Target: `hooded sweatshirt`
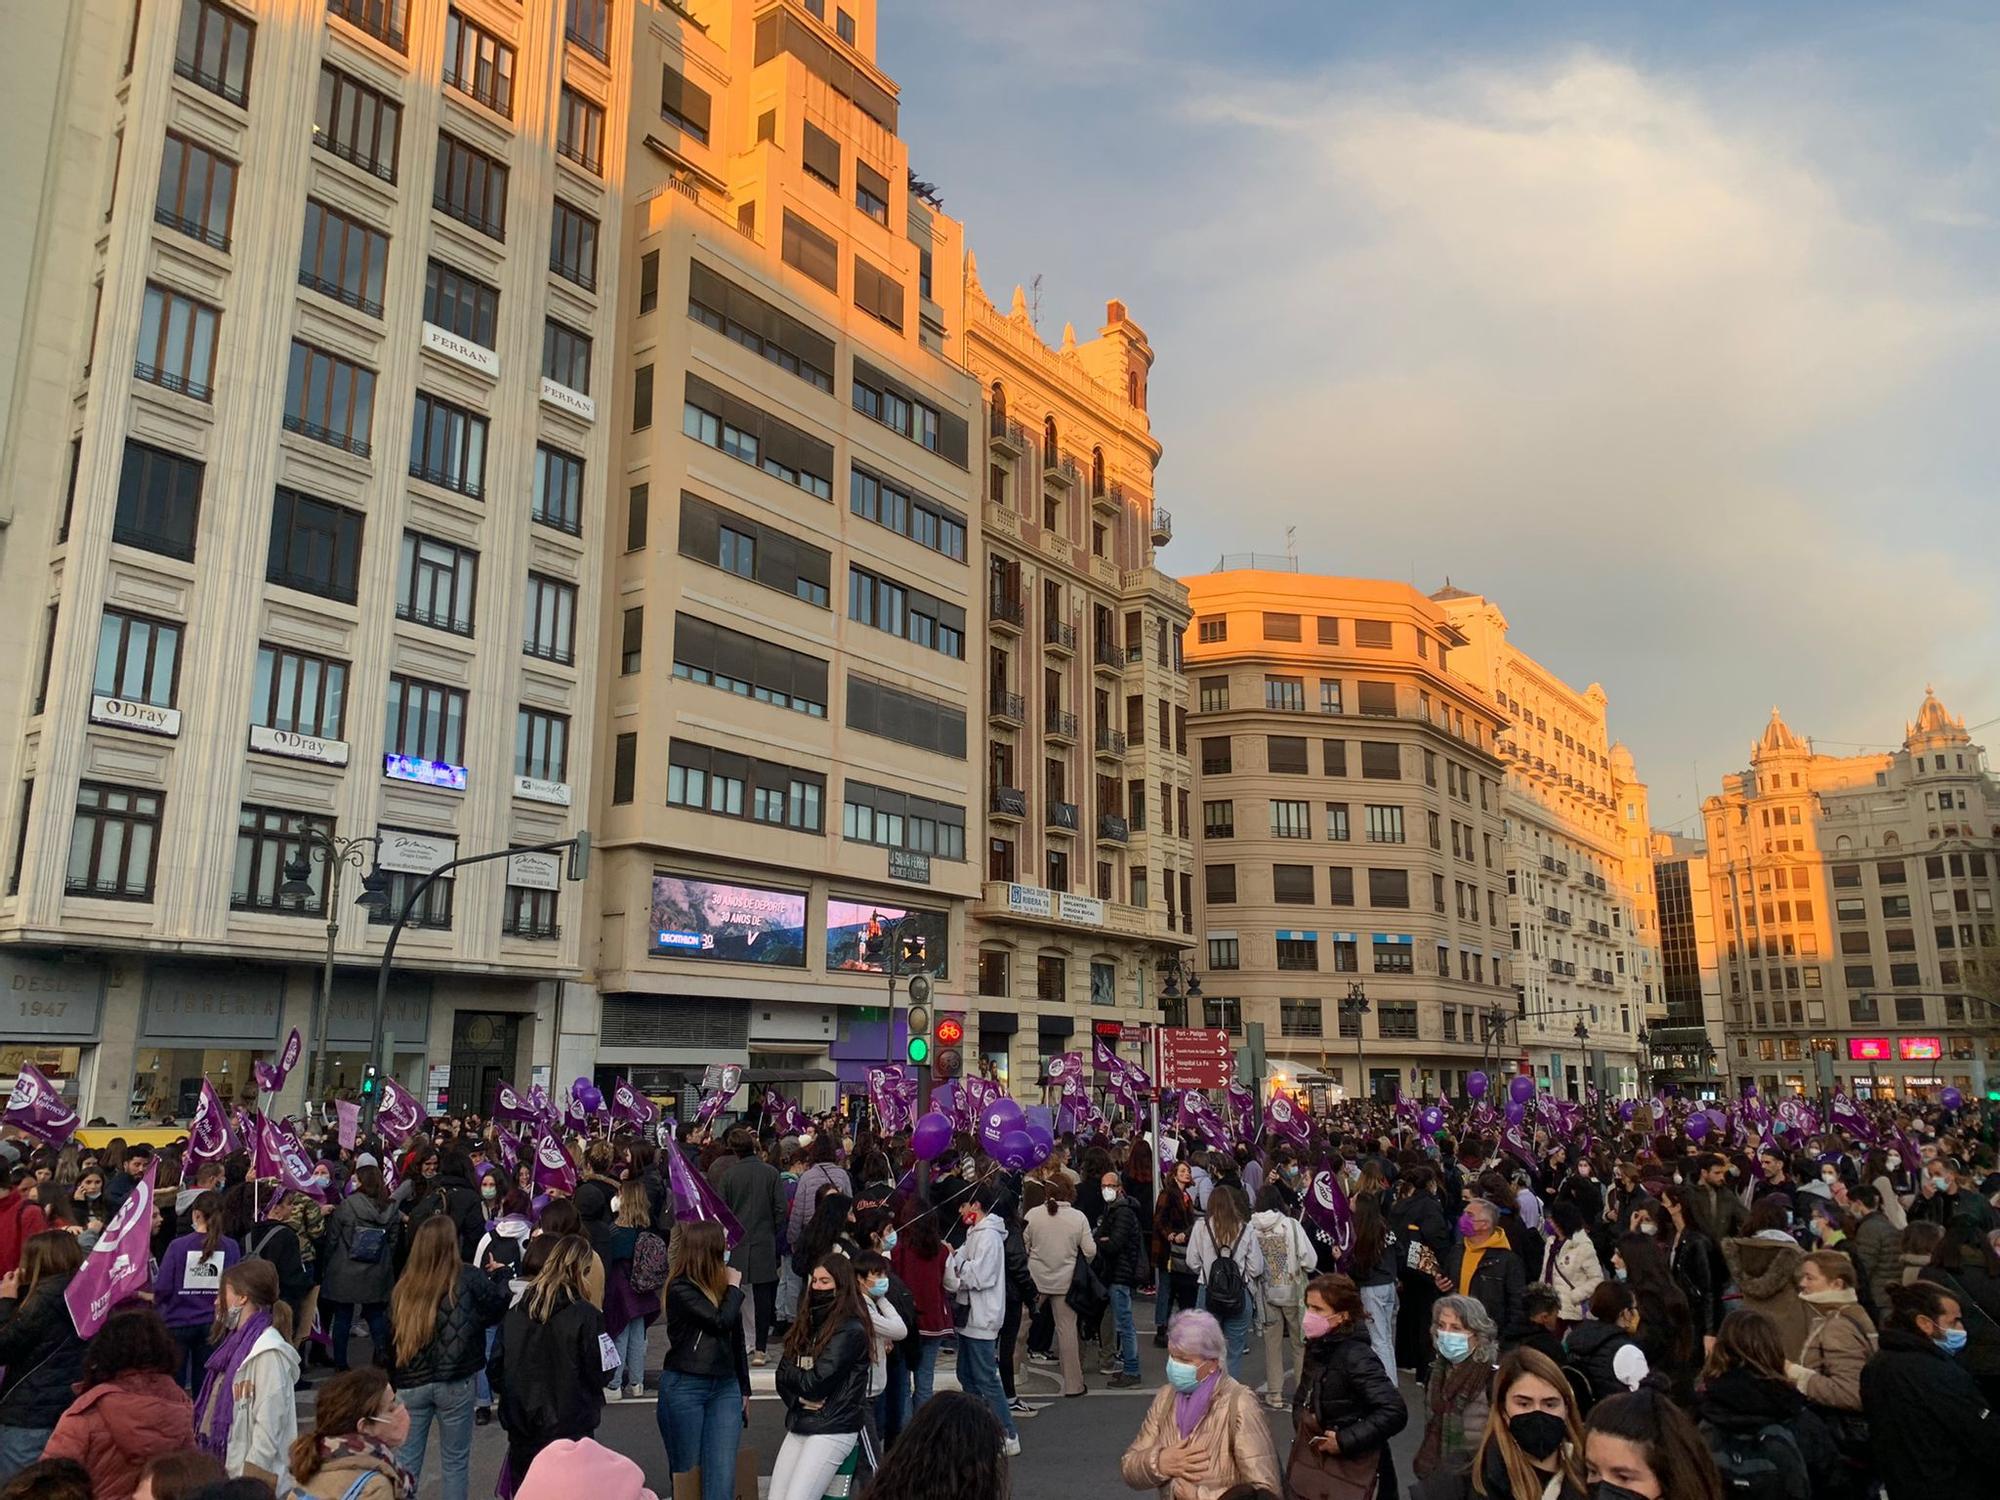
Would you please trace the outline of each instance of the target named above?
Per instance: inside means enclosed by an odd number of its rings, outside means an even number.
[[[997,1339],[1005,1316],[1006,1285],[1005,1262],[1006,1222],[997,1214],[989,1212],[968,1228],[964,1244],[951,1255],[944,1270],[944,1287],[970,1306],[963,1333],[972,1338]]]
[[[1723,1255],[1740,1290],[1743,1306],[1767,1314],[1778,1326],[1788,1361],[1798,1361],[1811,1321],[1796,1288],[1796,1275],[1805,1253],[1783,1231],[1767,1231],[1748,1238],[1732,1238],[1723,1243]]]
[[[655,1500],[654,1493],[644,1487],[644,1472],[630,1459],[591,1440],[556,1439],[539,1452],[515,1491],[515,1500],[570,1500],[579,1495],[588,1495],[594,1500]]]
[[[83,1392],[60,1418],[44,1450],[44,1458],[68,1458],[82,1463],[90,1474],[94,1500],[125,1500],[133,1494],[142,1471],[153,1458],[194,1448],[193,1411],[189,1396],[172,1376],[155,1372],[128,1372],[111,1381],[100,1383]]]
[[[517,1302],[531,1283],[519,1275],[519,1268],[527,1242],[533,1232],[533,1224],[524,1214],[502,1214],[491,1226],[478,1245],[473,1263],[483,1269],[489,1259],[500,1262],[510,1273],[510,1306]]]

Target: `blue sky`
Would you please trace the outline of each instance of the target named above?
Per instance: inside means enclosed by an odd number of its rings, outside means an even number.
[[[1519,643],[1578,685],[1602,681],[1664,825],[1681,822],[1746,756],[1773,702],[1828,751],[1896,743],[1927,682],[1971,724],[2000,715],[2000,533],[1993,501],[2000,381],[2000,12],[1986,6],[1185,3],[1181,0],[882,0],[880,62],[901,83],[913,164],[964,221],[995,301],[1041,274],[1043,334],[1098,328],[1107,296],[1124,298],[1158,352],[1150,405],[1166,454],[1157,481],[1178,533],[1162,564],[1184,574],[1209,570],[1224,547],[1279,552],[1291,524],[1305,570],[1457,583],[1498,600]]]

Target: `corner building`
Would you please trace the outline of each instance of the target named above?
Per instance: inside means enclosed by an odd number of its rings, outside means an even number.
[[[1240,1033],[1246,1021],[1263,1022],[1270,1062],[1292,1082],[1387,1098],[1393,1090],[1456,1093],[1471,1070],[1512,1063],[1486,1018],[1515,1009],[1507,939],[1503,766],[1496,747],[1505,722],[1482,690],[1456,670],[1464,636],[1442,606],[1411,587],[1390,582],[1241,569],[1188,579],[1194,622],[1185,653],[1193,688],[1195,859],[1200,868],[1196,938],[1206,1023]],[[1361,986],[1368,1010],[1342,1009],[1353,985]]]
[[[1726,1073],[1737,1089],[1752,1082],[1768,1093],[1814,1093],[1827,1082],[1864,1097],[1933,1099],[1947,1085],[1981,1098],[2000,1067],[2000,942],[1994,908],[2000,889],[2000,786],[1964,725],[1927,691],[1898,751],[1847,756],[1823,755],[1792,731],[1775,708],[1743,771],[1724,776],[1722,793],[1703,802],[1709,878],[1722,957],[1727,1040]]]
[[[338,922],[327,1078],[352,1095],[366,1060],[382,926],[357,907],[354,871],[330,906],[324,866],[311,862],[307,897],[281,889],[311,830],[379,852],[395,903],[443,860],[570,836],[588,803],[609,424],[611,293],[618,286],[629,7],[492,0],[77,0],[10,11],[5,101],[12,228],[0,250],[20,314],[5,326],[0,573],[9,601],[0,656],[6,881],[0,904],[0,1072],[29,1057],[60,1078],[84,1115],[118,1123],[190,1115],[203,1076],[231,1103],[252,1097],[251,1063],[274,1053],[291,1026],[314,1036],[327,922]],[[581,898],[543,860],[486,863],[436,885],[403,935],[388,1009],[394,1073],[433,1104],[482,1105],[496,1081],[548,1060],[566,981],[582,972]],[[279,1109],[298,1107],[311,1063],[295,1071]]]

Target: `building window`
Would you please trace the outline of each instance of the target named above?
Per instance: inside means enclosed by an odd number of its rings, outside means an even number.
[[[830,500],[833,451],[831,445],[689,373],[686,378],[683,424],[684,435],[763,471],[822,500]]]
[[[1363,779],[1382,779],[1401,780],[1400,747],[1394,743],[1372,742],[1363,741],[1361,745],[1361,766]]]
[[[554,783],[566,783],[569,717],[522,705],[518,710],[514,769],[517,776]]]
[[[1415,1039],[1418,1035],[1417,1007],[1412,1003],[1384,1002],[1377,1007],[1378,1035],[1383,1038]]]
[[[360,513],[281,486],[275,492],[267,560],[267,582],[351,604],[356,601],[364,518]]]
[[[963,608],[850,564],[850,619],[960,660],[964,657],[965,617]],[[751,539],[744,537],[737,548],[739,557]],[[732,534],[724,527],[725,541]]]
[[[206,90],[240,106],[246,106],[255,33],[254,23],[214,0],[183,0],[175,56],[175,72]]]
[[[1212,1029],[1225,1029],[1232,1035],[1242,1035],[1242,1021],[1240,999],[1232,997],[1203,997],[1203,1025]]]
[[[783,530],[725,509],[691,493],[683,491],[680,510],[679,553],[683,557],[727,571],[824,609],[828,607],[831,554]]]
[[[1286,774],[1304,774],[1308,773],[1307,742],[1303,737],[1267,735],[1267,768],[1271,773]]]
[[[1301,678],[1266,676],[1265,681],[1265,706],[1268,710],[1282,712],[1303,712],[1305,708],[1304,684]]]
[[[381,41],[398,52],[406,51],[406,27],[408,0],[328,0],[327,11]]]
[[[854,260],[853,299],[855,306],[898,332],[904,328],[904,290],[901,284],[857,255]],[[935,422],[924,424],[920,419],[915,424],[920,431],[935,432]],[[926,446],[935,447],[934,437]]]
[[[466,694],[460,689],[393,674],[388,685],[384,753],[455,765],[462,763]]]
[[[1395,683],[1361,680],[1356,683],[1358,712],[1363,716],[1386,717],[1397,717],[1398,710]]]
[[[886,738],[943,756],[963,760],[966,753],[966,718],[963,708],[948,701],[905,690],[849,670],[847,682],[846,727]]]
[[[1231,740],[1227,737],[1203,737],[1200,742],[1201,752],[1201,767],[1203,774],[1230,774],[1232,767]]]
[[[184,560],[194,558],[204,467],[195,460],[129,439],[126,444],[112,541]]]
[[[502,116],[512,118],[513,108],[514,49],[453,8],[447,11],[442,80]]]
[[[211,400],[218,310],[154,283],[146,285],[134,372],[136,378],[204,402]]]
[[[977,993],[983,997],[1004,997],[1010,995],[1010,955],[1006,950],[982,949],[978,955],[978,974]]]
[[[263,643],[258,650],[251,706],[252,724],[277,731],[336,741],[342,738],[345,684],[348,668],[345,662],[283,647]]]
[[[497,303],[499,293],[497,289],[438,260],[432,258],[427,265],[423,316],[425,321],[483,348],[492,349],[496,343]]]
[[[1198,643],[1219,643],[1227,640],[1227,616],[1214,616],[1198,619],[1197,624]]]
[[[230,247],[237,164],[188,139],[169,131],[165,139],[155,207],[155,221],[225,253]]]
[[[487,419],[420,390],[416,397],[408,468],[411,476],[474,499],[482,499]]]
[[[565,38],[603,61],[608,61],[609,0],[565,0]]]
[[[1330,715],[1340,715],[1343,711],[1341,689],[1341,682],[1336,679],[1321,679],[1319,683],[1320,697],[1320,713]]]
[[[1205,713],[1227,711],[1229,699],[1229,678],[1223,677],[1204,677],[1198,681],[1198,711]]]
[[[298,277],[299,283],[377,318],[382,317],[388,237],[357,219],[311,198],[307,200]]]
[[[673,676],[817,718],[826,717],[827,662],[686,614],[676,614]]]
[[[386,182],[395,183],[397,176],[402,110],[399,103],[330,66],[322,64],[316,103],[313,139],[316,145]]]
[[[887,179],[866,163],[856,161],[855,203],[859,209],[885,226],[889,223],[889,189]]]
[[[1208,968],[1219,971],[1235,970],[1240,967],[1239,940],[1233,936],[1224,938],[1211,936],[1207,941]]]
[[[1203,802],[1205,837],[1213,839],[1234,838],[1233,801],[1220,800]]]
[[[851,396],[853,408],[913,442],[963,467],[965,463],[965,425],[956,418],[947,420],[939,410],[861,360],[854,360],[854,377]]]
[[[231,910],[260,911],[292,915],[322,915],[325,911],[325,864],[307,858],[306,830],[313,829],[331,838],[335,825],[330,818],[246,803],[240,810],[232,886]],[[279,888],[286,878],[285,866],[296,863],[306,863],[313,895],[304,899],[280,898]]]
[[[1262,617],[1264,638],[1269,641],[1296,642],[1301,641],[1301,617],[1295,614],[1265,612]]]
[[[559,154],[575,162],[591,173],[602,175],[604,111],[600,106],[568,87],[564,87],[560,94],[556,148]]]
[[[1408,886],[1408,870],[1372,868],[1368,870],[1369,880],[1369,905],[1378,908],[1407,909],[1410,904]]]
[[[94,694],[159,707],[172,707],[175,702],[183,627],[175,623],[108,609],[102,615],[92,690]]]
[[[835,140],[807,120],[803,125],[801,162],[806,175],[838,193],[841,178],[840,147]]]
[[[1327,838],[1332,841],[1350,841],[1349,804],[1329,802],[1325,804],[1327,824]]]
[[[825,776],[784,765],[677,739],[670,744],[667,804],[812,833],[822,832]]]
[[[296,339],[292,343],[283,421],[286,429],[366,458],[371,450],[374,372]]]
[[[1277,969],[1287,971],[1318,971],[1316,935],[1279,936],[1276,942]]]
[[[1354,621],[1354,644],[1358,647],[1377,649],[1390,649],[1393,644],[1391,623],[1386,621],[1359,619]]]
[[[559,890],[522,887],[509,884],[503,892],[502,934],[534,941],[554,941],[560,938],[561,930],[557,920]]]
[[[1404,821],[1404,810],[1401,806],[1379,805],[1367,805],[1367,837],[1369,842],[1401,844],[1405,842]]]
[[[855,465],[850,472],[850,508],[853,513],[877,523],[955,561],[963,562],[966,558],[967,528],[964,518],[936,503],[916,495]]]
[[[433,207],[495,240],[505,242],[508,169],[503,163],[441,131],[435,154]]]
[[[531,520],[571,535],[580,535],[580,516],[584,462],[583,458],[539,443],[531,505]]]
[[[647,546],[649,511],[649,485],[643,482],[629,487],[626,536],[626,548],[627,552],[642,550]]]
[[[622,733],[615,736],[612,784],[612,801],[614,805],[628,805],[635,799],[637,733]]]
[[[856,43],[857,33],[855,18],[844,9],[836,7],[836,31],[841,41],[853,47]]]
[[[1273,799],[1269,802],[1270,830],[1273,838],[1304,839],[1311,837],[1309,803],[1303,800],[1287,800]]]
[[[1312,865],[1277,864],[1273,866],[1273,900],[1279,904],[1312,905],[1315,899],[1315,882]]]
[[[1038,955],[1036,963],[1036,995],[1038,1000],[1049,1002],[1061,1002],[1067,998],[1067,983],[1066,958],[1053,955]]]
[[[622,614],[621,635],[621,675],[634,675],[639,672],[642,658],[644,608],[640,606],[625,609]]]
[[[552,319],[546,319],[541,372],[543,376],[580,394],[589,395],[592,345],[590,336]]]
[[[832,392],[833,342],[789,314],[731,282],[699,261],[690,261],[689,316],[825,392]]]
[[[526,603],[526,631],[523,648],[525,655],[564,665],[574,664],[576,593],[574,585],[531,571],[528,576]]]
[[[1406,942],[1401,944],[1377,940],[1372,944],[1374,971],[1379,974],[1413,974],[1413,945]]]
[[[407,873],[390,873],[385,906],[370,911],[369,925],[389,925],[400,914],[405,914],[404,925],[408,928],[423,930],[450,930],[453,920],[453,898],[455,880],[448,876],[431,880],[412,906],[412,899],[425,876]]]
[[[1204,878],[1206,899],[1210,905],[1233,904],[1236,900],[1236,870],[1233,864],[1205,865]]]
[[[1322,1036],[1322,1005],[1319,999],[1295,999],[1288,998],[1280,1000],[1281,1036],[1316,1038]]]
[[[783,260],[830,291],[838,291],[838,251],[835,242],[788,209],[783,216],[781,250]]]
[[[596,219],[558,198],[554,203],[549,262],[549,270],[584,289],[594,291],[597,259],[598,223]]]
[[[711,109],[711,96],[673,68],[663,66],[662,91],[660,111],[662,119],[675,126],[678,131],[704,146],[710,143]]]
[[[650,429],[653,419],[654,368],[651,363],[638,367],[634,374],[631,427],[634,432]]]
[[[478,553],[441,539],[406,530],[403,537],[400,559],[396,613],[398,618],[467,636],[473,635]]]
[[[69,894],[122,900],[149,901],[153,898],[158,837],[163,799],[159,793],[86,780],[80,784],[66,872],[66,889]]]

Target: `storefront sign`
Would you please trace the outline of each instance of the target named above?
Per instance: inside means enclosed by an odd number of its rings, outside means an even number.
[[[371,972],[336,975],[328,1018],[328,1039],[331,1050],[363,1049],[371,1041],[377,977]],[[396,1051],[422,1051],[428,1040],[432,995],[431,982],[392,974],[384,1004],[385,1033],[393,1039]]]
[[[249,732],[249,749],[263,753],[336,766],[346,766],[349,758],[348,745],[344,742],[259,726],[251,726]]]
[[[157,706],[99,694],[92,697],[89,716],[92,722],[168,737],[177,737],[182,723],[179,709]]]
[[[558,853],[547,851],[521,851],[509,855],[507,862],[506,884],[513,887],[545,891],[559,891],[562,881],[561,857]]]
[[[423,347],[491,378],[498,378],[500,367],[497,353],[432,323],[424,322],[422,326]]]
[[[466,790],[466,770],[463,766],[390,753],[384,753],[384,775],[392,779],[460,791]]]
[[[1101,900],[1035,887],[1013,884],[1008,887],[1007,908],[1015,914],[1055,920],[1079,925],[1102,926],[1105,920],[1105,903]]]
[[[29,1038],[87,1041],[96,1039],[106,980],[104,969],[96,965],[0,951],[0,1039]]]
[[[519,798],[565,807],[571,806],[571,789],[568,784],[518,775],[514,779],[514,795]]]
[[[540,382],[540,395],[543,402],[587,422],[593,422],[595,413],[594,399],[544,376]]]
[[[231,1042],[247,1046],[274,1045],[278,1039],[281,1004],[282,974],[279,970],[220,965],[214,966],[158,966],[149,970],[141,1034],[144,1041],[204,1046],[213,1042]]]
[[[378,828],[380,843],[378,862],[381,869],[397,873],[427,875],[456,857],[455,838],[382,828]]]
[[[889,878],[927,885],[931,880],[931,860],[927,853],[892,849],[887,853]]]

